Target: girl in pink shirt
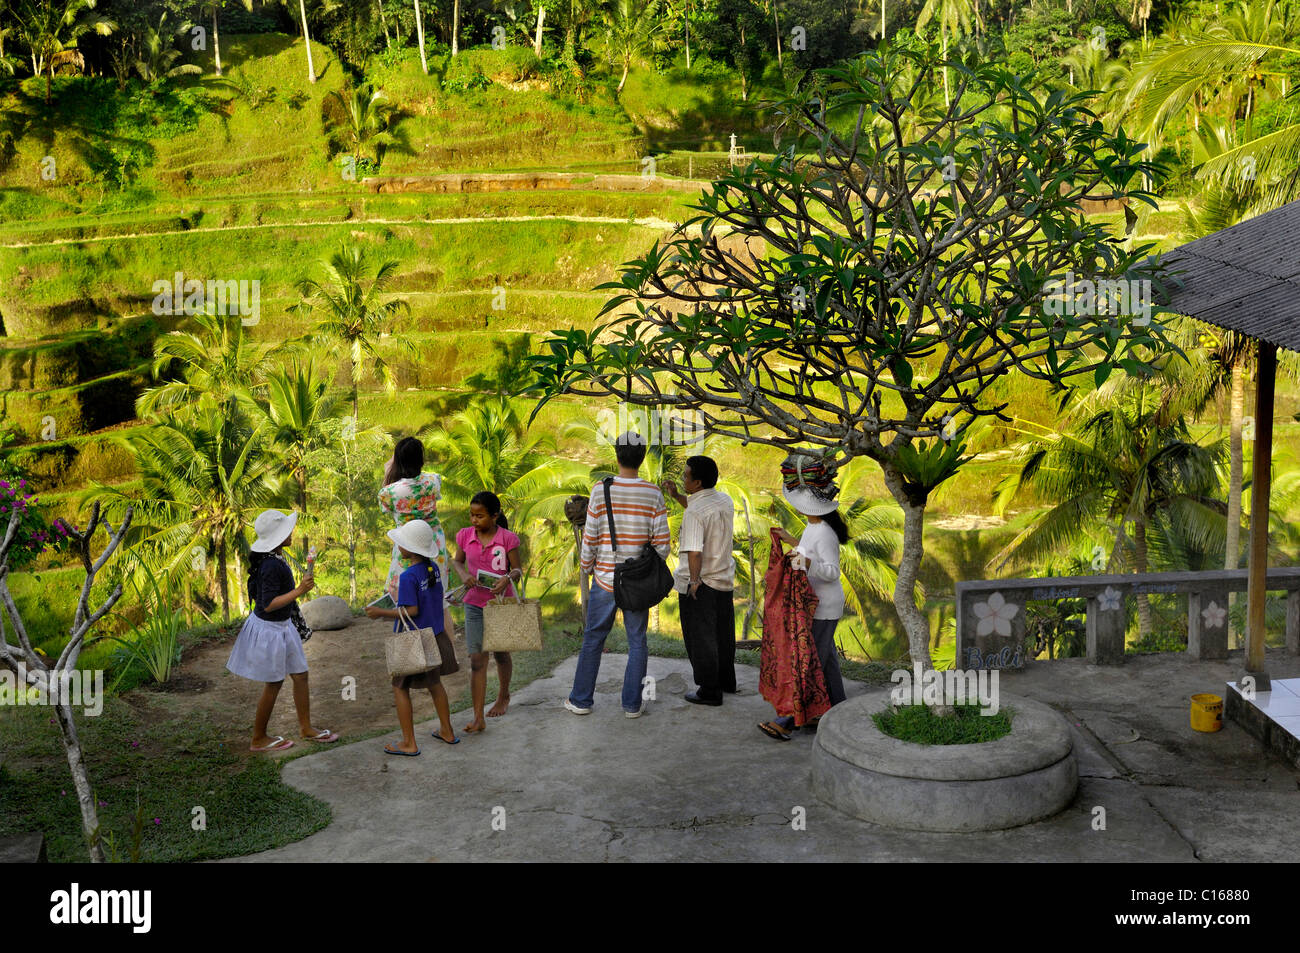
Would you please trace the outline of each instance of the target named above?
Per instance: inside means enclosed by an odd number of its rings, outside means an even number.
[[[488,653],[483,650],[483,608],[495,596],[515,597],[512,581],[522,576],[518,536],[510,531],[498,497],[493,492],[483,491],[473,497],[470,504],[470,525],[458,532],[455,541],[456,552],[452,566],[468,587],[464,599],[466,647],[471,659],[471,694],[474,718],[463,730],[469,734],[485,729],[484,714]],[[496,702],[487,713],[488,718],[505,715],[509,704],[509,688],[512,672],[512,659],[508,652],[494,652],[500,688]],[[502,577],[489,585],[483,585],[478,578],[480,570]]]

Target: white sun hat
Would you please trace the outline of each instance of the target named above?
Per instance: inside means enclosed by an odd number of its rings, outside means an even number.
[[[298,518],[298,512],[287,514],[274,509],[264,511],[258,516],[254,524],[254,529],[257,538],[250,546],[251,552],[262,553],[270,553],[282,544],[292,533]]]
[[[436,558],[436,535],[432,527],[425,520],[412,520],[397,528],[387,532],[386,536],[401,548],[413,553],[418,554],[430,559]]]

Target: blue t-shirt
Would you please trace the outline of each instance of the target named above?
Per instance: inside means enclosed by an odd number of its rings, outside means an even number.
[[[416,628],[422,629],[429,628],[436,634],[443,632],[443,591],[438,568],[434,563],[423,564],[417,563],[403,571],[399,578],[397,605],[407,607],[415,606],[417,611],[411,614],[412,621]],[[403,627],[401,618],[394,620],[394,632],[400,631]]]

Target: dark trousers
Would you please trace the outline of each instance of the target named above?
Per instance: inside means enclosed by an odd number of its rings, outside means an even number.
[[[721,700],[723,692],[736,692],[735,655],[735,623],[732,591],[717,590],[701,583],[694,597],[687,593],[679,593],[680,616],[684,642],[691,663],[699,697],[711,700]]]
[[[824,680],[831,704],[836,705],[845,700],[846,696],[839,664],[838,651],[834,641],[834,635],[839,619],[814,619],[812,625],[812,634],[823,672]],[[790,716],[774,719],[789,731],[794,725],[794,718]]]

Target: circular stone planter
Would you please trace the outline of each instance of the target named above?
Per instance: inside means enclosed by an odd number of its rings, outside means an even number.
[[[1079,782],[1068,722],[1048,706],[1024,697],[1001,693],[1000,707],[1014,709],[1011,732],[996,741],[961,745],[922,745],[893,738],[881,732],[870,716],[890,706],[889,690],[857,697],[832,708],[820,721],[813,748],[812,765],[813,788],[818,797],[845,813],[887,827],[934,832],[964,832],[1007,829],[1045,818],[1065,808],[1073,799]]]

